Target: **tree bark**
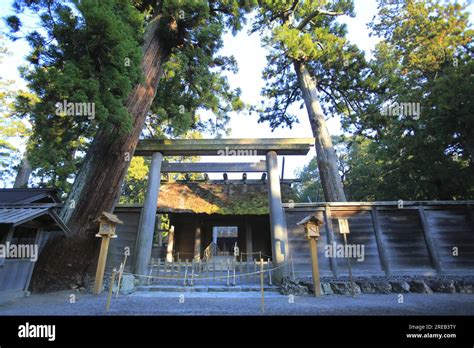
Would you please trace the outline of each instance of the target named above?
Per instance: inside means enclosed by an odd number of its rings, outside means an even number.
[[[327,127],[317,90],[317,84],[315,80],[310,74],[304,62],[295,60],[294,59],[293,63],[308,114],[315,142],[317,161],[320,176],[326,202],[341,202],[346,201],[346,199],[342,183],[338,170],[336,153]]]
[[[85,156],[83,163],[60,213],[61,217],[71,231],[70,238],[56,238],[48,242],[38,261],[32,281],[33,290],[41,291],[64,288],[72,284],[88,287],[93,278],[94,267],[96,263],[99,243],[94,237],[98,229],[96,219],[103,212],[113,212],[120,195],[120,190],[145,122],[146,117],[156,93],[159,81],[163,72],[163,64],[170,55],[171,50],[170,35],[165,41],[160,38],[157,29],[163,25],[157,16],[148,26],[143,47],[142,67],[144,80],[135,87],[127,99],[125,104],[129,113],[133,120],[132,130],[127,134],[121,134],[118,126],[108,130],[105,126],[99,129]],[[170,22],[169,27],[170,32],[177,32],[176,23]]]
[[[25,152],[21,161],[20,166],[17,173],[13,187],[14,188],[23,188],[27,187],[32,170],[31,164],[29,162],[27,157],[27,153]]]

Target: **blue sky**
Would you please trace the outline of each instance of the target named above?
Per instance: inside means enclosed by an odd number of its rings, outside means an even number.
[[[261,101],[260,90],[265,85],[260,75],[266,64],[266,50],[260,46],[260,38],[257,33],[249,36],[245,28],[235,37],[229,34],[224,37],[224,47],[222,51],[222,55],[234,55],[238,63],[239,73],[228,76],[230,84],[233,88],[239,87],[242,91],[242,98],[245,103],[256,104]],[[299,109],[299,104],[291,106],[290,112],[298,116],[299,123],[295,124],[292,129],[286,128],[279,128],[272,133],[267,123],[257,124],[257,115],[248,115],[244,113],[232,114],[231,121],[229,125],[232,131],[227,138],[266,138],[313,137],[305,108]],[[368,25],[377,12],[376,0],[355,0],[356,18],[340,17],[340,21],[346,23],[348,27],[348,39],[365,51],[368,56],[377,42],[377,38],[369,36]],[[29,50],[28,45],[23,41],[19,40],[14,43],[8,43],[8,48],[12,54],[0,64],[0,76],[5,80],[11,79],[16,81],[19,87],[24,87],[24,83],[18,75],[18,67],[24,63],[24,57]],[[306,156],[287,156],[285,162],[285,178],[291,178],[295,176],[295,171],[305,165],[315,154],[314,149]],[[202,157],[202,161],[207,162],[212,161],[239,162],[258,161],[264,157]],[[339,119],[330,117],[327,122],[331,135],[341,134]],[[0,14],[2,18],[9,14],[10,0],[0,0]],[[229,174],[229,178],[239,178],[241,174]],[[221,178],[220,174],[212,174],[210,178]],[[257,178],[260,174],[249,174],[249,178]],[[471,5],[471,22],[473,18],[473,5]],[[3,31],[5,27],[2,21],[1,27]]]

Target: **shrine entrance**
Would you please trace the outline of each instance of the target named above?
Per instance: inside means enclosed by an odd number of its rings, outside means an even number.
[[[289,254],[288,239],[282,201],[277,155],[306,155],[314,142],[314,138],[302,139],[291,139],[208,139],[144,140],[139,142],[134,155],[152,157],[148,180],[148,185],[143,208],[141,212],[138,234],[133,261],[133,273],[140,275],[145,275],[153,271],[154,266],[150,264],[158,202],[160,189],[161,173],[219,173],[238,172],[242,173],[255,172],[265,173],[262,178],[267,187],[268,195],[268,212],[270,229],[271,249],[271,262],[275,268],[274,275],[274,280],[279,283],[287,271],[283,266],[289,262]],[[212,255],[215,256],[229,256],[233,258],[233,272],[237,272],[236,264],[237,260],[234,254],[235,242],[239,237],[239,228],[234,225],[214,226],[212,237],[213,242],[207,246],[205,250],[210,247],[211,253],[227,253],[231,255]],[[173,163],[163,162],[164,156],[235,156],[252,154],[254,156],[265,156],[265,161],[250,163]],[[201,227],[197,226],[195,230],[195,245],[194,252],[199,254],[202,247],[202,234]],[[230,259],[224,261],[224,267],[219,261],[220,268],[225,267],[227,272],[231,272]],[[216,270],[216,265],[211,266],[209,258],[206,265],[208,270],[212,269]],[[202,266],[201,258],[194,258],[195,262]],[[228,180],[225,173],[224,181]],[[192,267],[193,273],[196,268]]]

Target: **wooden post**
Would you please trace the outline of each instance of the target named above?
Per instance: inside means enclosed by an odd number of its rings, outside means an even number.
[[[268,259],[269,267],[269,285],[272,285],[272,270],[271,270],[273,267],[273,263],[269,260],[271,259]]]
[[[157,214],[156,217],[157,222],[156,222],[155,226],[156,228],[155,233],[157,234],[158,238],[158,246],[161,247],[163,246],[163,238],[162,231],[163,231],[161,228],[162,214]]]
[[[102,290],[103,278],[105,270],[107,256],[110,240],[110,236],[106,235],[102,235],[101,245],[99,257],[97,267],[94,286],[94,291],[92,292],[96,295],[98,295],[101,291]]]
[[[183,286],[186,286],[186,282],[188,270],[188,261],[186,258],[185,263],[185,272],[184,277]]]
[[[25,283],[25,288],[24,286],[23,290],[25,294],[29,294],[28,290],[31,279],[34,269],[35,268],[31,267],[28,273],[27,279]],[[41,245],[41,242],[45,233],[43,228],[39,228],[36,235],[35,241],[35,245]],[[13,234],[14,229],[13,225],[7,233],[7,238],[5,241],[5,246],[8,239],[9,242],[10,241]],[[0,266],[5,263],[4,262],[5,258],[0,258]],[[10,232],[13,233],[9,236]],[[36,263],[34,261],[33,265]]]
[[[260,262],[260,270],[261,274],[260,278],[261,292],[261,308],[262,314],[264,311],[264,271],[263,264],[263,260],[261,257]]]
[[[250,265],[250,261],[247,260],[246,265],[247,281],[247,282],[251,282],[250,267],[251,267]]]
[[[428,222],[427,221],[425,213],[423,206],[419,206],[418,208],[420,220],[428,250],[432,263],[438,274],[442,274],[442,270],[441,263],[438,257],[435,242],[432,237]]]
[[[113,238],[117,238],[115,231],[117,224],[123,224],[123,222],[117,218],[117,216],[113,214],[105,212],[103,211],[96,221],[100,223],[99,228],[99,232],[94,236],[102,238],[100,252],[97,267],[96,273],[93,293],[97,295],[101,292],[107,257],[110,239]]]
[[[247,274],[247,281],[252,281],[252,275],[250,273],[252,272],[252,268],[253,262],[251,259],[249,262],[248,260],[246,264],[245,268],[246,266],[246,271],[245,271]]]
[[[149,286],[151,283],[151,279],[152,279],[151,277],[153,272],[154,260],[155,259],[151,258],[151,263],[148,274],[147,283]]]
[[[174,230],[175,230],[174,226],[170,226],[170,228],[168,232],[168,241],[167,250],[166,261],[170,262],[173,258],[173,254],[174,238]]]
[[[230,264],[228,258],[226,262],[227,270],[227,284],[225,285],[230,286]]]
[[[257,273],[256,275],[257,269],[257,261],[258,260],[254,259],[254,282],[256,282],[257,278]]]
[[[350,259],[348,255],[346,255],[348,266],[349,277],[351,285],[351,292],[352,296],[355,296],[355,288],[352,275],[352,271],[351,266]],[[347,238],[347,233],[343,233],[344,243],[344,244],[346,247],[348,243]]]
[[[310,238],[309,240],[310,248],[312,263],[312,272],[313,278],[314,292],[315,296],[321,296],[320,285],[320,279],[318,262],[317,249],[317,239],[315,238]]]
[[[194,273],[195,263],[195,259],[193,259],[191,265],[192,270],[191,271],[191,281],[190,285],[193,286],[194,286]]]
[[[240,256],[239,269],[240,275],[244,274],[243,273],[242,262],[242,255]],[[242,276],[239,277],[240,283],[242,283]]]
[[[215,282],[216,280],[216,263],[214,259],[213,261],[213,276]]]
[[[386,276],[390,276],[390,270],[387,256],[382,237],[381,229],[378,217],[378,212],[376,207],[372,207],[371,211],[372,221],[374,229],[378,251],[380,259],[381,264]]]
[[[233,269],[233,286],[237,285],[236,284],[236,264],[235,260],[232,261]]]
[[[268,275],[269,281],[269,285],[272,285],[271,270],[270,258],[267,259]]]
[[[347,236],[350,232],[348,219],[346,218],[340,218],[338,219],[339,227],[339,234],[343,234],[344,246],[347,251],[347,249],[348,241]],[[349,255],[346,255],[347,262],[348,266],[348,270],[351,286],[351,292],[352,296],[355,296],[355,288],[352,275],[352,269]]]
[[[122,263],[120,268],[119,273],[117,284],[116,298],[118,298],[119,293],[120,289],[121,281],[122,277],[125,267],[127,259],[127,254],[125,254],[123,263]]]
[[[312,273],[313,277],[314,293],[316,297],[321,295],[319,270],[317,250],[317,241],[320,236],[320,227],[323,223],[323,218],[319,212],[318,213],[309,215],[302,220],[297,223],[297,225],[304,225],[305,233],[306,237],[309,241],[311,258],[312,260]],[[326,218],[331,215],[329,210],[329,214],[326,214]]]
[[[222,278],[221,278],[224,283],[226,281],[224,277],[223,277],[222,276],[224,268],[224,262],[222,261],[220,261],[220,265],[219,269],[220,267],[219,277],[222,277]]]
[[[292,281],[295,281],[295,273],[293,259],[291,256],[290,261],[291,273],[292,277]]]
[[[177,278],[181,277],[181,259],[178,259],[178,271],[176,277]]]
[[[328,243],[330,246],[334,245],[334,232],[332,222],[332,216],[331,211],[329,206],[326,206],[324,211],[325,225]],[[331,269],[333,273],[334,277],[338,278],[338,268],[337,264],[336,259],[332,257],[333,258],[329,258]]]
[[[112,298],[113,286],[115,281],[116,269],[114,268],[112,273],[111,280],[111,281],[109,285],[109,291],[106,304],[106,311],[108,312],[110,308],[111,298]]]
[[[201,228],[199,227],[197,227],[195,231],[195,235],[194,252],[194,258],[195,260],[199,260],[200,259],[201,247]]]

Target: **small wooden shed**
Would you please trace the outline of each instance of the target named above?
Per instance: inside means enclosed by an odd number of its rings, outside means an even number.
[[[54,190],[48,189],[0,189],[0,303],[25,295],[28,291],[30,281],[36,262],[47,239],[49,233],[53,232],[64,233],[69,233],[68,229],[59,217],[56,210],[61,206]]]

